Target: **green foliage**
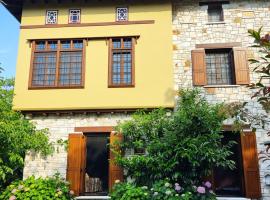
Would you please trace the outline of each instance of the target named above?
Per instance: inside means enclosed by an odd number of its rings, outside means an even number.
[[[30,177],[23,181],[16,181],[6,188],[6,190],[1,194],[0,195],[0,199],[5,200],[13,199],[20,200],[30,200],[34,199],[39,200],[51,199],[56,200],[69,200],[74,199],[71,192],[69,191],[69,187],[68,183],[61,179],[59,175],[55,175],[54,177],[42,179],[44,178],[40,178],[36,179],[35,178],[34,176]]]
[[[144,148],[146,153],[142,155],[135,155],[124,157],[119,154],[117,157],[116,162],[123,167],[136,185],[144,185],[151,186],[157,181],[169,178],[169,182],[178,182],[184,187],[192,185],[199,185],[205,177],[209,175],[210,171],[215,167],[226,167],[233,168],[235,163],[227,158],[232,154],[229,150],[233,142],[226,145],[221,144],[222,135],[220,134],[223,122],[227,117],[226,111],[223,104],[211,105],[202,98],[197,90],[181,90],[177,110],[173,112],[163,109],[158,109],[148,113],[141,111],[135,114],[132,119],[123,123],[118,126],[118,131],[124,134],[124,141],[122,145],[122,151],[138,148]]]
[[[114,191],[111,195],[111,199],[114,200],[148,200],[149,198],[148,193],[146,189],[142,187],[136,187],[135,185],[128,183],[119,183],[114,186]]]
[[[131,199],[142,200],[215,200],[216,198],[215,194],[212,191],[208,182],[208,187],[204,186],[200,186],[198,187],[194,186],[185,188],[181,187],[178,183],[171,184],[168,179],[165,180],[157,181],[151,187],[143,186],[137,186],[131,183],[117,183],[114,188],[114,191],[111,196],[113,200],[127,200]]]
[[[12,108],[13,90],[14,80],[1,78],[0,81],[0,191],[4,189],[10,182],[16,179],[21,178],[25,155],[28,150],[30,150],[33,152],[39,152],[43,155],[50,155],[53,151],[53,145],[49,142],[48,133],[46,130],[37,130],[33,124],[27,120],[25,118],[20,112],[13,111]]]
[[[248,31],[250,35],[250,36],[254,38],[254,43],[253,47],[259,48],[260,55],[259,59],[249,59],[250,63],[255,65],[254,69],[252,70],[256,73],[259,74],[259,81],[256,83],[252,83],[250,87],[253,89],[257,89],[253,97],[254,98],[256,97],[268,113],[270,110],[270,87],[269,83],[270,79],[270,35],[269,33],[263,36],[262,35],[262,29],[261,27],[258,31],[254,30],[250,30]]]

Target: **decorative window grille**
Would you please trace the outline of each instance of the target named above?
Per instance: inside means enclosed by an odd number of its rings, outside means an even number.
[[[79,9],[71,9],[69,12],[69,23],[80,23],[81,17],[81,10]]]
[[[207,79],[207,83],[210,85],[228,85],[233,84],[233,78],[234,80],[233,73],[233,64],[232,60],[233,58],[233,54],[231,49],[218,49],[216,50],[207,50],[206,53],[206,61]]]
[[[110,57],[111,55],[109,70],[110,86],[115,87],[122,87],[133,86],[134,84],[134,38],[115,38],[110,40]]]
[[[57,24],[58,18],[58,11],[56,10],[47,10],[46,17],[46,24]]]
[[[222,4],[214,3],[216,4],[209,4],[208,7],[208,21],[211,22],[219,22],[224,21],[223,10]]]
[[[79,39],[71,40],[33,41],[33,54],[31,83],[31,87],[53,87],[51,88],[60,87],[75,87],[84,85],[82,80],[83,74],[83,69],[84,41]]]
[[[116,21],[128,21],[128,8],[126,7],[118,7],[120,8],[116,8]]]

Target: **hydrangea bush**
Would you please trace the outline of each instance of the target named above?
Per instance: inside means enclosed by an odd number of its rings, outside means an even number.
[[[212,190],[212,186],[210,182],[203,183],[199,186],[195,186],[184,188],[178,183],[173,183],[175,184],[170,183],[168,179],[164,180],[158,181],[150,188],[147,186],[137,186],[133,183],[119,183],[117,182],[114,188],[114,192],[112,194],[112,200],[135,200],[133,199],[142,200],[207,200],[215,200],[216,197]]]
[[[58,200],[73,200],[73,192],[69,190],[69,186],[68,182],[67,182],[58,175],[53,176],[55,177],[41,178],[37,178],[37,179],[33,176],[30,177],[25,180],[21,181],[16,181],[10,184],[2,194],[0,194],[0,199],[3,200],[25,200],[29,199],[30,200],[34,199],[39,200],[49,199]]]

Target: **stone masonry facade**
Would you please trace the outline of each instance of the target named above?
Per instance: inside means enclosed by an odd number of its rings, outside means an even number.
[[[254,40],[248,36],[247,29],[259,29],[262,25],[265,32],[270,30],[270,1],[264,0],[233,0],[228,4],[223,4],[224,14],[224,22],[220,23],[208,23],[207,6],[200,6],[199,1],[193,0],[173,0],[172,10],[173,20],[172,18],[173,44],[173,64],[174,72],[175,90],[182,88],[193,88],[192,77],[192,72],[191,51],[196,48],[196,44],[241,42],[242,47],[248,47],[248,58],[254,58],[258,57],[258,53],[252,48],[250,48]],[[111,114],[91,114],[59,115],[35,116],[30,118],[36,125],[38,129],[49,128],[51,142],[60,139],[66,140],[69,133],[74,133],[74,127],[101,126],[115,126],[119,122],[130,118],[130,114],[109,113]],[[63,147],[59,147],[58,151],[52,156],[45,158],[29,153],[26,157],[24,172],[24,178],[34,174],[37,176],[50,176],[58,172],[65,178],[66,174],[67,152]],[[232,85],[218,87],[211,87],[207,86],[201,87],[202,92],[208,101],[212,103],[223,102],[227,103],[248,101],[247,107],[254,113],[265,114],[262,108],[254,101],[250,99],[252,92],[246,86]],[[270,163],[260,163],[260,174],[263,200],[270,200],[270,187],[265,185],[264,176],[270,172]],[[258,129],[256,133],[257,137],[257,146],[259,152],[265,148],[262,142],[269,140],[266,135],[266,130]],[[250,69],[251,78],[251,82],[255,82],[258,77]],[[231,124],[230,119],[225,124]]]
[[[224,22],[208,23],[208,12],[207,14],[208,5],[200,6],[198,0],[174,0],[173,3],[173,59],[175,90],[182,88],[193,88],[192,75],[192,70],[191,51],[196,48],[196,44],[226,43],[239,42],[244,47],[248,49],[248,58],[258,58],[258,53],[255,49],[250,47],[255,39],[249,37],[248,29],[253,29],[258,30],[262,25],[264,34],[270,30],[270,1],[264,0],[231,0],[229,4],[223,4]],[[205,86],[200,88],[208,101],[212,103],[223,102],[227,103],[238,102],[249,102],[246,108],[257,114],[266,114],[259,104],[251,99],[252,91],[245,86],[233,85],[217,87]],[[270,172],[270,163],[260,163],[260,170],[261,186],[264,200],[270,200],[270,187],[265,185],[264,176]],[[265,130],[257,129],[256,133],[257,139],[257,147],[259,152],[266,148],[262,143],[268,139]],[[252,65],[250,68],[250,77],[252,83],[257,80],[256,74],[252,73]],[[225,123],[230,124],[230,119]],[[266,129],[270,130],[270,127],[266,127]]]
[[[75,127],[82,127],[115,126],[121,121],[126,120],[130,118],[130,114],[119,114],[116,113],[112,114],[87,114],[65,115],[59,115],[37,116],[31,117],[31,121],[36,125],[37,129],[48,129],[50,136],[50,141],[56,142],[60,139],[67,140],[70,133],[76,133],[74,130]],[[67,163],[67,152],[63,145],[56,146],[56,150],[54,155],[44,158],[38,155],[31,154],[31,152],[28,153],[25,160],[24,174],[24,178],[25,178],[33,174],[37,177],[42,177],[51,176],[58,172],[64,177],[66,177]]]

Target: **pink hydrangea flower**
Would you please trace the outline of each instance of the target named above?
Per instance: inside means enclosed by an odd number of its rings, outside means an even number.
[[[206,181],[204,185],[208,188],[210,189],[212,186],[212,185],[208,180],[207,183]]]
[[[205,191],[205,187],[200,186],[197,188],[197,192],[201,194],[205,194],[206,190]]]
[[[16,195],[15,197],[14,195],[10,197],[9,200],[16,200]]]
[[[181,187],[177,182],[175,185],[175,189],[177,192],[181,191],[182,188]]]

